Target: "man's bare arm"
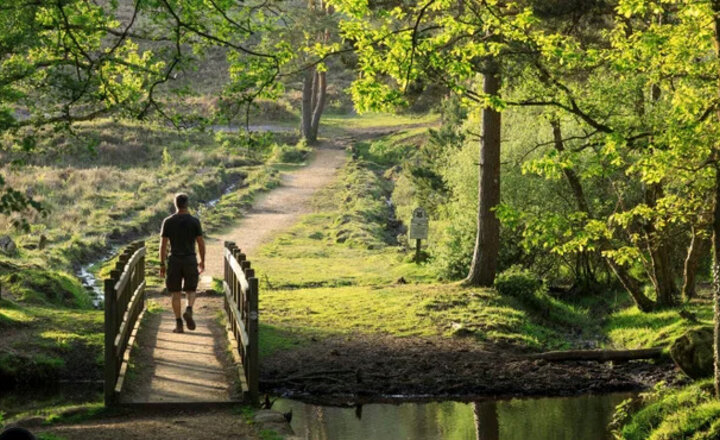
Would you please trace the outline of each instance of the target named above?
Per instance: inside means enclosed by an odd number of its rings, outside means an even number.
[[[198,265],[200,272],[203,272],[205,267],[205,259],[206,249],[204,240],[203,236],[197,236],[196,239],[200,256],[200,259]]]
[[[167,237],[162,237],[161,240],[160,248],[159,252],[160,266],[160,273],[161,277],[164,277],[165,273],[165,262],[167,254],[167,247],[168,241],[169,241]]]

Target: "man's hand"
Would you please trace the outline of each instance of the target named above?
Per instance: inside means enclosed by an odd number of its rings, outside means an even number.
[[[161,278],[165,278],[166,270],[165,264],[163,263],[162,262],[159,273]]]
[[[204,262],[200,262],[199,264],[198,262],[198,273],[200,274],[204,272],[205,268]]]

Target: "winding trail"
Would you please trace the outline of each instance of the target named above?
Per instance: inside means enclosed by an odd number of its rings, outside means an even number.
[[[203,278],[204,283],[210,283],[210,277],[223,278],[222,254],[224,241],[234,241],[247,256],[250,262],[258,246],[270,240],[274,233],[287,229],[297,221],[300,216],[311,211],[308,203],[315,192],[329,184],[338,170],[345,162],[345,146],[349,141],[348,137],[331,142],[326,142],[316,149],[310,162],[307,166],[292,172],[282,174],[281,186],[264,195],[254,204],[245,217],[240,220],[237,225],[220,233],[212,234],[207,237],[206,272]]]

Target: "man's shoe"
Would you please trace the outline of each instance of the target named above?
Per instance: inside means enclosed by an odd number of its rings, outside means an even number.
[[[184,333],[183,325],[182,320],[178,319],[177,321],[176,319],[176,327],[173,331],[173,333]]]
[[[195,330],[196,326],[196,325],[193,319],[192,312],[193,311],[188,310],[187,309],[183,315],[183,319],[184,318],[186,323],[189,330]]]

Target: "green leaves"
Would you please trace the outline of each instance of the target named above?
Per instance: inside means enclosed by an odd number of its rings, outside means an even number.
[[[28,209],[32,209],[41,214],[46,213],[45,209],[41,204],[30,197],[6,185],[5,180],[0,174],[0,215],[10,216],[16,213],[20,213]],[[29,231],[29,225],[24,217],[18,216],[14,216],[11,221],[14,226],[25,231]]]

